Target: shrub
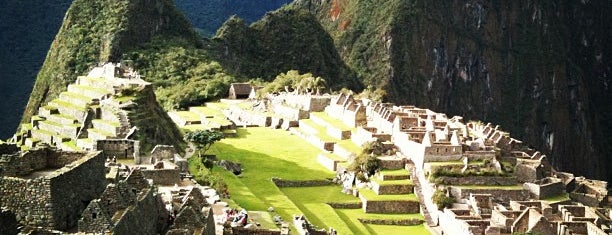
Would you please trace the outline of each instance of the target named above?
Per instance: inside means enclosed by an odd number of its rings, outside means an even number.
[[[444,208],[449,207],[455,202],[455,199],[451,197],[448,197],[445,192],[441,190],[437,190],[432,197],[433,202],[437,205],[438,209],[441,210]]]

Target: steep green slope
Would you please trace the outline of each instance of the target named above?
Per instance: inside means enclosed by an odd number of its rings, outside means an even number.
[[[366,84],[384,88],[388,92],[387,100],[399,103],[410,103],[455,115],[494,122],[552,157],[553,164],[560,169],[596,178],[612,180],[609,157],[612,153],[612,139],[609,134],[612,130],[612,94],[609,90],[612,47],[612,6],[605,0],[581,2],[577,1],[556,2],[544,1],[493,1],[391,0],[382,5],[372,0],[343,0],[321,1],[300,0],[297,5],[312,12],[331,35],[341,56]]]
[[[198,44],[196,35],[189,23],[175,8],[171,0],[119,0],[75,0],[68,10],[61,28],[51,46],[44,63],[39,73],[22,119],[27,120],[41,104],[55,97],[70,83],[98,62],[113,61],[119,60],[121,55],[129,50],[149,41],[154,37],[179,37],[193,44]]]
[[[241,19],[234,17],[230,19],[220,28],[210,44],[212,50],[216,51],[217,58],[227,70],[239,76],[254,78],[258,77],[270,81],[279,73],[294,69],[303,73],[310,72],[317,76],[324,77],[332,88],[348,87],[359,90],[362,86],[356,78],[355,74],[346,66],[334,48],[333,41],[313,16],[306,11],[298,9],[283,8],[276,11],[269,13],[262,19],[249,26]]]

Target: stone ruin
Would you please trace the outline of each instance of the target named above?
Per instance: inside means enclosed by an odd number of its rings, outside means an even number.
[[[154,234],[159,233],[164,230],[169,216],[168,212],[164,210],[164,205],[160,198],[156,196],[155,190],[139,169],[135,169],[130,172],[128,177],[114,184],[109,184],[99,199],[92,200],[82,214],[82,216],[78,223],[78,232],[89,233],[138,234]]]
[[[0,207],[5,208],[14,213],[17,221],[23,225],[54,230],[64,230],[76,226],[78,218],[89,202],[98,197],[104,189],[105,184],[104,177],[104,157],[98,152],[66,152],[45,148],[32,149],[26,152],[18,152],[14,145],[2,144],[0,148],[0,166],[2,170],[0,181]]]

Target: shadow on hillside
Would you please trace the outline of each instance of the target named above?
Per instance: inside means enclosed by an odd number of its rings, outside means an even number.
[[[236,131],[236,136],[230,138],[237,139],[243,139],[247,138],[251,134],[248,129],[249,128],[237,128]]]

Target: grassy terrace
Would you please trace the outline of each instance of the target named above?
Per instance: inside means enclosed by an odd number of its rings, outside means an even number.
[[[224,113],[223,115],[221,106],[217,106],[213,104],[209,103],[206,104],[209,106],[190,107],[190,110],[194,110],[191,112],[198,114],[208,116],[212,116],[212,118],[206,118],[207,121],[219,124],[220,125],[231,125],[231,122],[225,118]]]
[[[57,107],[63,107],[77,110],[81,111],[85,111],[86,109],[87,108],[83,106],[79,106],[62,100],[56,99],[52,101],[48,104]]]
[[[345,149],[355,154],[358,154],[362,152],[362,148],[350,140],[348,139],[346,140],[342,140],[336,141],[336,144]]]
[[[323,141],[330,142],[337,142],[335,141],[338,140],[327,134],[326,129],[326,128],[320,125],[309,119],[302,119],[300,121],[309,126],[313,128],[317,131],[316,136]]]
[[[103,130],[92,128],[87,129],[88,132],[96,133],[100,135],[108,137],[111,137],[116,136],[114,134]]]
[[[309,115],[315,116],[323,120],[333,126],[342,130],[353,130],[356,128],[347,126],[345,123],[338,119],[334,118],[331,117],[324,112],[313,112]]]
[[[286,222],[290,222],[293,214],[305,214],[314,225],[324,228],[334,227],[341,234],[390,234],[395,231],[404,234],[429,234],[422,226],[388,226],[366,225],[359,222],[357,218],[372,218],[379,217],[388,219],[417,217],[421,215],[386,215],[366,214],[360,209],[333,209],[326,202],[359,202],[358,198],[341,193],[341,188],[337,185],[316,187],[278,188],[271,181],[272,176],[288,180],[313,180],[329,178],[333,177],[333,173],[317,163],[317,155],[322,151],[286,131],[260,127],[237,129],[237,138],[227,138],[213,145],[209,153],[216,154],[219,159],[224,159],[239,162],[243,165],[243,174],[238,177],[227,171],[214,167],[214,171],[220,173],[228,183],[232,202],[250,211],[264,211],[269,207],[275,207],[275,212],[271,215],[281,215]],[[417,199],[410,195],[403,195],[403,199]],[[190,164],[193,168],[196,158],[190,158]]]
[[[378,183],[378,184],[382,186],[387,185],[412,185],[413,183],[412,181],[408,179],[400,180],[379,180],[375,178],[372,179]]]
[[[359,192],[362,196],[371,201],[418,201],[418,200],[415,194],[410,194],[388,195],[377,195],[374,191],[367,189],[360,189]]]
[[[176,114],[177,115],[184,120],[189,122],[192,121],[200,121],[200,116],[195,113],[188,111],[173,111],[172,113]]]
[[[405,175],[407,176],[411,174],[406,170],[404,169],[397,169],[393,170],[383,170],[379,172],[385,175],[394,176],[401,176]]]
[[[94,119],[93,118],[92,123],[96,124],[105,125],[116,127],[120,127],[121,124],[118,122],[111,121],[102,119]]]
[[[74,85],[74,84],[70,86],[73,86],[78,89],[85,91],[88,91],[98,93],[103,95],[109,93],[106,89],[94,87],[83,85]]]
[[[84,95],[72,92],[69,92],[65,91],[67,92],[62,92],[61,96],[66,96],[75,99],[77,99],[89,102],[89,101],[93,100],[91,98]]]

